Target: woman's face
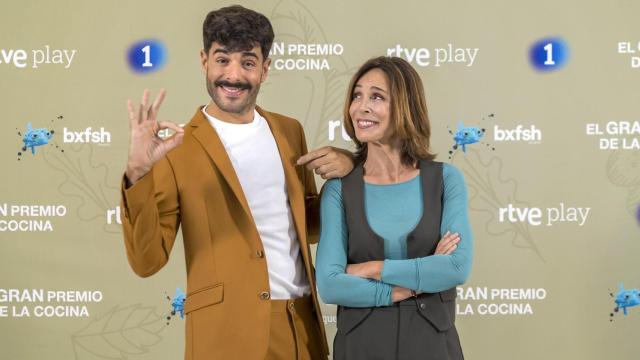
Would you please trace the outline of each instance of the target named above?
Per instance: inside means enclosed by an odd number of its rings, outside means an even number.
[[[357,82],[353,90],[352,99],[349,110],[355,132],[356,138],[361,142],[375,142],[386,143],[394,133],[390,123],[390,96],[387,76],[381,69],[372,69],[364,74]]]

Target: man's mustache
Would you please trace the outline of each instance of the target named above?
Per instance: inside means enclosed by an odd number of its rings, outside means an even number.
[[[237,88],[243,90],[251,90],[252,87],[251,84],[242,82],[238,82],[232,83],[227,81],[221,80],[216,80],[214,83],[215,86],[222,86],[226,87]]]

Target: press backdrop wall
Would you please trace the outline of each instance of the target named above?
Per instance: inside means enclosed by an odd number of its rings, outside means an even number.
[[[457,324],[467,359],[637,359],[639,351],[640,308],[628,307],[628,316],[614,310],[621,282],[626,290],[640,288],[638,205],[640,201],[640,59],[636,58],[640,36],[638,1],[560,1],[514,2],[492,1],[320,1],[266,0],[241,3],[270,17],[276,33],[272,70],[258,97],[259,106],[296,118],[303,123],[310,149],[328,145],[353,148],[341,133],[341,111],[348,80],[365,59],[390,53],[409,59],[424,81],[432,127],[432,143],[440,161],[452,163],[463,171],[469,191],[470,216],[475,242],[474,266],[469,282],[459,288]],[[183,356],[184,322],[178,315],[167,320],[177,287],[185,290],[185,268],[181,234],[165,267],[151,278],[138,278],[127,264],[119,218],[119,182],[127,160],[128,141],[127,98],[139,99],[143,89],[168,89],[160,118],[184,124],[208,98],[199,62],[202,20],[208,11],[233,3],[224,1],[4,1],[0,6],[0,73],[2,185],[0,189],[0,359],[178,359]],[[48,145],[22,151],[27,124],[55,131]],[[130,48],[139,55],[147,40],[154,40],[151,58],[158,62],[145,72],[134,71],[127,57]],[[486,129],[482,141],[454,151],[454,137],[460,126]],[[335,334],[335,306],[322,305],[330,342]],[[25,298],[25,293],[44,293],[45,300]],[[530,52],[545,55],[535,63]]]

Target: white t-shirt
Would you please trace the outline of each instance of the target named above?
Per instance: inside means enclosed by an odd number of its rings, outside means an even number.
[[[263,244],[267,262],[271,296],[272,299],[288,299],[297,298],[310,293],[310,287],[307,279],[289,203],[284,171],[277,145],[266,120],[255,109],[253,122],[246,124],[237,124],[221,121],[209,115],[204,107],[202,111],[218,134],[227,152],[243,190]]]

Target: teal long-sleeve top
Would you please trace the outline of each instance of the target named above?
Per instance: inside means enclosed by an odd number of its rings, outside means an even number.
[[[452,165],[443,163],[444,193],[440,233],[445,234],[448,230],[461,236],[456,250],[451,255],[434,255],[407,260],[407,236],[416,226],[424,213],[429,217],[429,209],[423,209],[420,175],[403,183],[383,185],[365,183],[364,193],[366,218],[373,231],[384,239],[385,260],[380,280],[366,279],[346,273],[348,246],[347,224],[342,200],[341,181],[337,179],[327,181],[323,188],[321,199],[321,232],[316,259],[316,274],[319,293],[325,303],[354,307],[374,307],[392,305],[392,288],[397,286],[429,293],[442,291],[464,283],[469,275],[472,262],[473,240],[468,218],[466,185],[462,173]]]

